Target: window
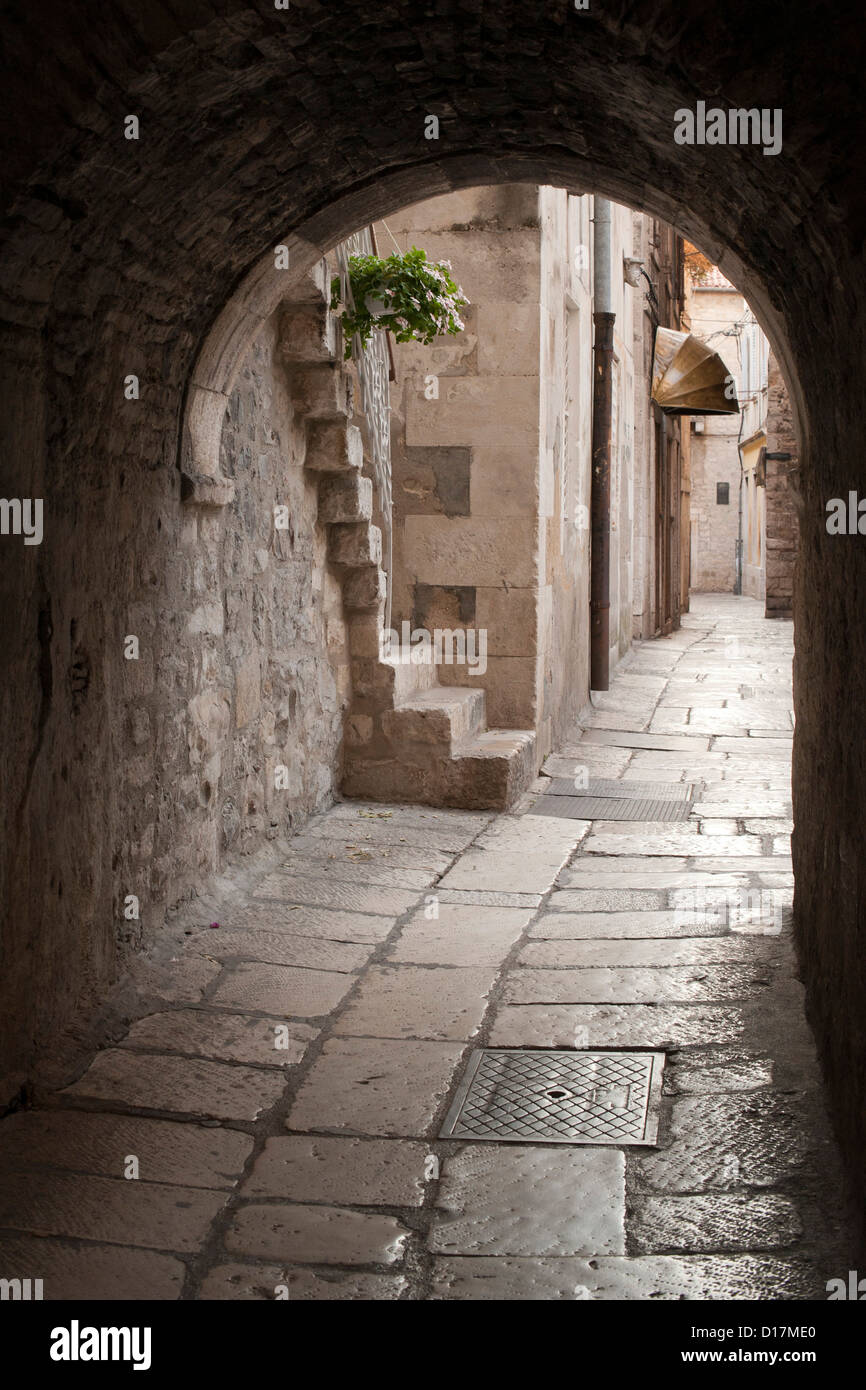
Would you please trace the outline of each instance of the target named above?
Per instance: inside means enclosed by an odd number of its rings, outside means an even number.
[[[729,505],[730,497],[729,498],[730,486],[728,482],[718,482],[716,489],[716,501],[717,505]]]

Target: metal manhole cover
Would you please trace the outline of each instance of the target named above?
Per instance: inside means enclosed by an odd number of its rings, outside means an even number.
[[[651,821],[666,822],[688,820],[692,807],[692,801],[677,801],[656,798],[627,800],[619,797],[596,797],[584,795],[553,795],[544,793],[532,807],[532,815],[545,815],[562,818],[584,820],[639,821]]]
[[[514,1140],[552,1143],[650,1145],[656,1142],[659,1103],[665,1054],[661,1052],[589,1052],[546,1050],[475,1049],[438,1137],[493,1141]]]

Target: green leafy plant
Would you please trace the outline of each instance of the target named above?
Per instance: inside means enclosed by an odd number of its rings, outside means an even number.
[[[469,302],[451,276],[451,262],[429,262],[423,250],[413,247],[404,254],[394,254],[384,259],[374,255],[357,255],[349,257],[349,278],[354,307],[345,306],[340,316],[344,332],[346,360],[351,357],[352,338],[357,333],[363,347],[367,347],[373,330],[390,329],[398,342],[414,340],[429,344],[439,335],[460,333],[465,327],[458,311]],[[332,278],[331,310],[338,310],[342,297],[340,278]]]

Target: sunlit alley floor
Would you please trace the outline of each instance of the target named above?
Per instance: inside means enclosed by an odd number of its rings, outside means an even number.
[[[214,899],[191,910],[120,991],[104,1024],[113,1040],[79,1066],[77,1079],[0,1123],[0,1276],[43,1278],[45,1298],[475,1299],[824,1298],[826,1281],[848,1271],[838,1174],[790,943],[791,624],[766,621],[750,599],[696,596],[679,632],[636,648],[575,743],[559,751],[516,816],[344,803],[313,823],[278,855],[226,875]],[[667,1053],[657,1144],[650,1147],[438,1140],[472,1048],[574,1049],[655,1049]],[[587,775],[593,780],[694,785],[689,819],[674,821],[581,820],[534,812],[542,785]]]

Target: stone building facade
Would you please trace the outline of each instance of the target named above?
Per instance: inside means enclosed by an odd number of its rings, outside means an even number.
[[[696,417],[692,421],[691,587],[697,592],[738,592],[764,599],[765,542],[765,518],[762,453],[766,451],[767,369],[769,346],[744,297],[715,266],[689,275],[686,311],[691,332],[714,349],[726,364],[742,410],[737,415]]]
[[[790,617],[798,536],[796,508],[798,465],[791,405],[777,361],[747,301],[715,266],[701,266],[699,256],[696,270],[688,275],[686,314],[691,331],[719,353],[729,370],[741,408],[739,415],[692,419],[693,497],[691,521],[692,586],[699,592],[737,592],[764,600],[767,616]]]
[[[380,246],[393,236],[402,250],[419,243],[433,259],[448,259],[471,302],[465,333],[427,348],[407,343],[396,348],[397,383],[392,392],[392,448],[394,479],[393,625],[407,622],[412,630],[468,628],[486,632],[487,662],[484,674],[466,665],[439,667],[438,677],[446,686],[484,689],[489,726],[533,732],[536,764],[572,729],[590,698],[589,628],[594,276],[593,199],[534,184],[468,190],[416,205],[376,228]],[[609,661],[613,669],[634,639],[676,626],[681,609],[680,546],[682,475],[679,420],[664,421],[650,400],[653,330],[659,311],[669,326],[678,326],[682,299],[682,258],[677,235],[663,224],[614,204],[611,221],[612,307],[615,314],[612,393]],[[622,269],[627,258],[647,267],[646,283],[628,284]]]

